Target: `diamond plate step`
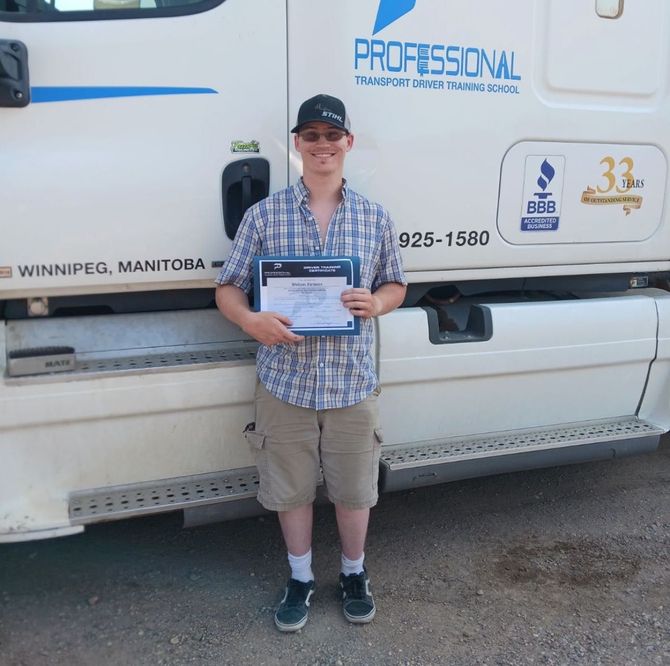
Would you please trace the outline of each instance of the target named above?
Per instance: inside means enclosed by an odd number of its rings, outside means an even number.
[[[75,372],[83,374],[107,372],[132,371],[145,371],[151,369],[161,369],[195,365],[222,363],[229,363],[239,361],[254,361],[258,345],[254,343],[247,344],[229,345],[218,348],[202,350],[186,350],[178,352],[164,353],[152,353],[77,361]]]
[[[78,525],[120,519],[141,515],[205,505],[219,502],[245,499],[257,497],[258,475],[255,466],[225,472],[181,477],[157,481],[81,491],[71,493],[69,500],[69,513],[71,524]]]
[[[637,454],[655,450],[664,429],[633,417],[581,423],[557,428],[537,428],[473,437],[453,438],[438,442],[426,442],[411,446],[383,447],[380,465],[380,490],[385,492],[485,475]],[[71,525],[81,525],[181,509],[192,509],[218,503],[254,499],[257,493],[258,477],[255,466],[230,471],[73,492],[68,500]]]
[[[405,446],[389,447],[382,450],[380,475],[382,491],[388,491],[498,473],[610,458],[655,450],[664,429],[634,417],[623,417],[613,419],[571,424],[558,427],[545,427],[454,438]]]
[[[87,354],[73,355],[68,367],[56,375],[51,374],[51,369],[40,369],[36,362],[40,361],[44,366],[44,356],[13,359],[13,368],[18,362],[28,367],[29,372],[14,371],[12,376],[11,368],[7,379],[8,383],[28,383],[85,379],[90,379],[100,376],[120,375],[172,371],[178,368],[188,369],[194,366],[210,366],[215,367],[240,363],[250,364],[255,362],[258,343],[238,341],[216,345],[185,345],[177,351],[160,349],[141,350],[136,353],[113,353],[92,356]],[[31,372],[33,366],[38,369]]]

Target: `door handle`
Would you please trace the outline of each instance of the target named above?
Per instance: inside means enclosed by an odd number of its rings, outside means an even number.
[[[252,187],[253,183],[250,173],[246,173],[242,177],[241,181],[242,185],[242,211],[244,212],[251,206],[253,202],[252,197]]]
[[[263,158],[247,158],[230,163],[225,168],[222,175],[222,200],[225,234],[232,240],[236,233],[243,216],[247,209],[255,203],[268,196],[269,190],[270,168],[269,162]]]
[[[446,318],[446,312],[436,305],[422,306],[427,316],[429,339],[432,344],[451,344],[471,342],[481,342],[489,340],[493,335],[493,325],[491,312],[488,307],[481,305],[473,305],[468,308],[466,321],[463,329],[449,330],[443,324]]]
[[[28,67],[28,53],[25,44],[17,40],[0,40],[0,107],[26,107],[30,102],[30,93]]]

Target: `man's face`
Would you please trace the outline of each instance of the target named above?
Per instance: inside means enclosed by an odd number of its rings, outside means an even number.
[[[342,172],[345,155],[351,148],[353,144],[353,136],[327,123],[319,122],[309,122],[302,126],[299,131],[294,137],[295,148],[300,153],[303,163],[303,172],[308,175],[327,175]]]

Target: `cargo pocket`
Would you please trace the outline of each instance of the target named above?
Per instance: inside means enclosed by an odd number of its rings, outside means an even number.
[[[245,430],[243,434],[246,440],[254,453],[260,450],[264,450],[265,434],[258,432],[254,430]]]
[[[267,489],[269,481],[267,472],[268,468],[267,456],[267,452],[265,448],[265,443],[266,435],[247,426],[243,434],[249,446],[254,457],[254,461],[258,472],[260,485]]]

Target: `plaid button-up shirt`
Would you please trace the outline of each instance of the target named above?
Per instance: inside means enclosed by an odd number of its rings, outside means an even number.
[[[354,256],[360,257],[360,286],[375,291],[380,285],[390,282],[406,284],[394,226],[385,208],[351,191],[343,181],[342,200],[331,219],[323,247],[317,222],[309,207],[309,192],[301,179],[298,183],[267,198],[251,207],[246,213],[237,232],[230,255],[216,280],[217,284],[233,284],[248,293],[252,286],[254,256]],[[317,410],[344,407],[358,403],[374,391],[378,383],[372,353],[374,331],[372,319],[361,319],[359,336],[308,336],[298,344],[261,345],[257,355],[257,371],[259,378],[269,392],[285,402]]]

